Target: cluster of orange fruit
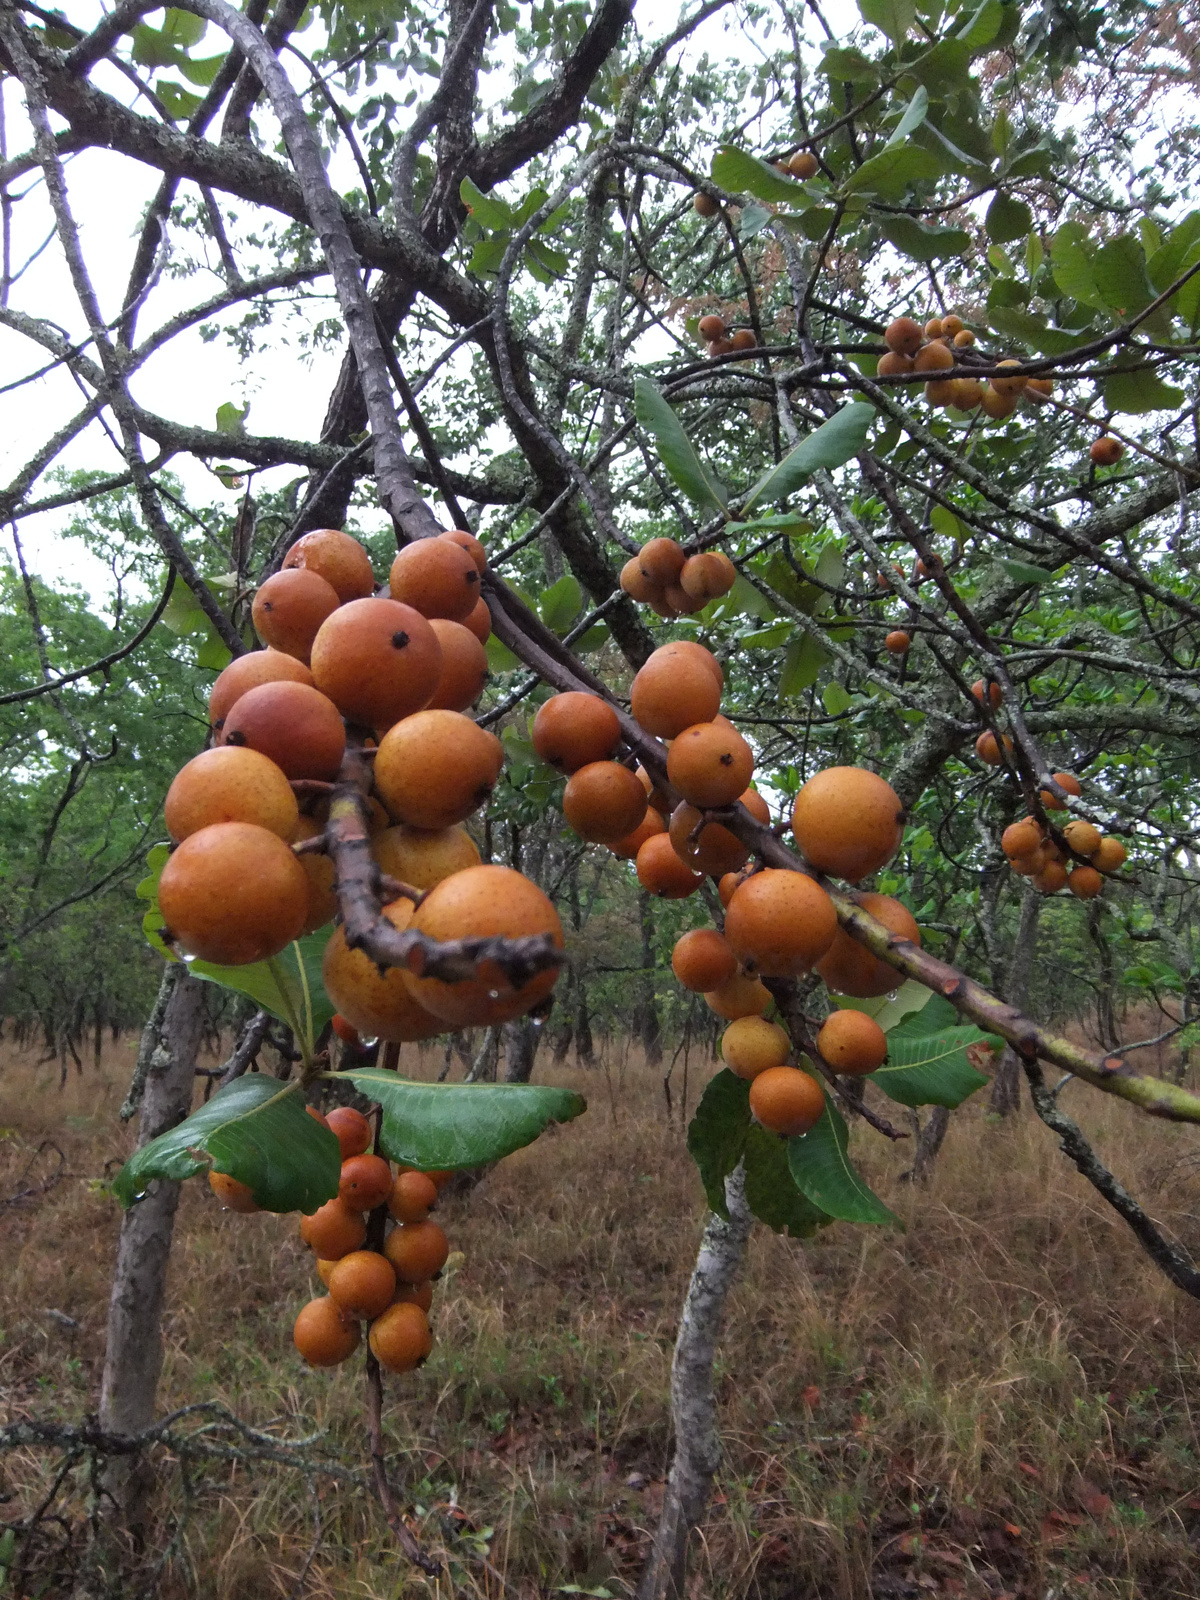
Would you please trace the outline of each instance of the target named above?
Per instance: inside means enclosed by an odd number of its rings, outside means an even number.
[[[462,822],[488,798],[502,768],[502,742],[464,713],[483,689],[490,618],[479,589],[485,551],[470,533],[456,531],[410,544],[391,563],[388,595],[378,594],[367,550],[342,531],[326,529],[303,536],[255,596],[252,617],[265,649],[245,654],[225,667],[212,686],[209,709],[215,744],[182,767],[165,798],[165,820],[175,847],[160,876],[159,905],[169,934],[186,953],[228,966],[267,959],[336,915],[334,865],[327,855],[292,848],[324,834],[329,806],[321,787],[338,777],[350,732],[373,754],[372,851],[381,872],[419,893],[397,897],[383,911],[397,929],[413,926],[436,940],[549,932],[561,943],[561,926],[551,903],[529,880],[508,868],[484,865]],[[382,973],[363,952],[349,949],[339,928],[326,947],[325,980],[336,1005],[364,1034],[391,1039],[421,1039],[450,1027],[521,1014],[546,996],[556,976],[549,970],[515,991],[502,980],[446,983],[395,970]]]
[[[1012,377],[998,375],[1001,369],[1020,367],[1020,362],[1011,359],[997,362],[997,374],[986,384],[970,376],[951,379],[937,376],[953,368],[958,360],[957,352],[975,345],[975,336],[957,315],[931,318],[924,326],[911,317],[899,317],[889,324],[883,336],[888,351],[878,360],[877,373],[881,376],[926,375],[924,394],[929,405],[970,412],[980,408],[991,420],[1001,420],[1011,415],[1022,397],[1037,405],[1046,402],[1054,388],[1049,378],[1028,378],[1018,372]]]
[[[301,1220],[301,1237],[317,1256],[317,1272],[328,1293],[311,1300],[296,1317],[293,1334],[296,1349],[311,1366],[328,1367],[346,1360],[360,1344],[362,1321],[369,1323],[368,1343],[383,1368],[399,1373],[414,1369],[427,1357],[433,1345],[429,1322],[434,1280],[445,1264],[450,1249],[444,1231],[428,1217],[448,1173],[425,1173],[403,1168],[394,1174],[385,1158],[368,1152],[372,1139],[370,1123],[359,1111],[339,1106],[323,1116],[310,1106],[309,1113],[337,1136],[342,1160],[338,1195]],[[213,1172],[208,1181],[225,1208],[244,1213],[259,1210],[250,1189],[226,1175]],[[377,1210],[380,1232],[390,1219],[395,1224],[382,1240],[382,1250],[365,1249],[368,1236],[367,1214]]]
[[[1102,834],[1100,829],[1082,817],[1069,820],[1061,830],[1061,842],[1032,815],[1013,823],[1002,832],[1001,845],[1012,871],[1029,879],[1042,894],[1053,894],[1065,887],[1080,900],[1091,900],[1101,894],[1107,877],[1117,871],[1126,860],[1127,851],[1118,839]],[[1074,797],[1082,791],[1077,778],[1069,773],[1054,773],[1053,778],[1060,788]],[[1039,792],[1043,806],[1050,811],[1063,811],[1066,804],[1046,788]]]
[[[647,605],[661,617],[669,618],[696,613],[711,601],[729,592],[736,580],[737,574],[732,562],[723,552],[712,550],[690,556],[672,539],[662,537],[649,540],[623,567],[620,576],[620,587],[635,601]]]
[[[757,348],[757,338],[750,328],[740,328],[730,331],[724,319],[716,313],[710,313],[700,318],[697,327],[699,335],[707,344],[709,357],[716,357],[735,352],[748,352]]]

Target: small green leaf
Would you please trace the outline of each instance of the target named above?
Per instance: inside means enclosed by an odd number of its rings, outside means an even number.
[[[844,49],[829,45],[827,41],[822,45],[823,53],[820,69],[834,82],[861,85],[875,85],[879,76],[876,66],[861,52],[854,49]]]
[[[935,178],[942,174],[944,165],[937,155],[910,140],[886,149],[867,160],[848,177],[843,186],[843,192],[847,195],[866,190],[873,190],[887,199],[898,199],[912,182]]]
[[[899,143],[924,122],[929,110],[929,99],[928,92],[924,85],[918,85],[895,130],[888,141],[889,146]]]
[[[189,968],[197,977],[250,997],[262,1008],[290,1026],[303,1038],[309,1033],[307,1021],[311,1010],[311,1034],[306,1041],[311,1049],[316,1039],[335,1013],[336,1007],[325,990],[322,973],[322,961],[331,931],[328,926],[296,940],[272,960],[236,966],[225,966],[196,960],[189,963]],[[309,994],[306,1005],[305,983]]]
[[[845,1120],[827,1096],[825,1113],[809,1132],[788,1141],[788,1159],[792,1174],[799,1189],[820,1209],[832,1217],[861,1223],[902,1225],[899,1218],[870,1190],[851,1163],[848,1156],[849,1135]]]
[[[776,503],[794,492],[817,470],[835,468],[844,464],[864,448],[868,432],[876,414],[873,406],[864,402],[853,402],[846,405],[804,439],[777,465],[768,470],[751,489],[743,504],[743,514],[757,502]]]
[[[477,187],[469,177],[464,177],[460,184],[460,198],[467,211],[480,226],[490,231],[512,231],[514,224],[513,209],[498,196],[486,194]]]
[[[834,1220],[818,1207],[798,1188],[789,1166],[787,1143],[777,1135],[753,1123],[746,1128],[744,1153],[746,1202],[754,1216],[777,1233],[785,1232],[798,1239],[809,1238],[820,1228]]]
[[[169,117],[174,121],[183,121],[192,117],[203,101],[203,97],[187,89],[172,80],[158,79],[155,85],[155,91]]]
[[[539,609],[543,620],[550,629],[560,635],[568,631],[574,620],[578,617],[583,604],[583,591],[577,579],[569,572],[543,592],[539,600]]]
[[[1068,222],[1057,231],[1051,244],[1051,263],[1054,279],[1062,293],[1086,305],[1101,308],[1104,304],[1098,289],[1092,267],[1090,244],[1086,230],[1078,223]]]
[[[218,431],[229,434],[239,434],[244,432],[244,424],[250,408],[249,403],[242,407],[238,407],[232,402],[227,401],[216,409],[216,426]]]
[[[765,628],[743,635],[740,642],[743,646],[753,649],[775,649],[785,644],[792,635],[793,625],[789,619],[783,619]]]
[[[233,658],[230,649],[210,625],[206,637],[196,653],[196,664],[203,669],[220,672]]]
[[[897,214],[881,218],[878,225],[883,236],[897,249],[912,259],[926,262],[964,255],[971,246],[971,236],[966,230],[957,227],[927,225],[914,218]]]
[[[1147,368],[1142,370],[1118,370],[1104,381],[1104,402],[1110,411],[1142,414],[1159,410],[1173,410],[1181,406],[1186,395],[1182,389],[1164,383],[1155,372]]]
[[[781,698],[788,699],[795,698],[814,683],[821,670],[832,658],[817,639],[808,634],[801,634],[789,645],[780,679],[779,692]]]
[[[748,152],[731,146],[722,146],[714,156],[711,165],[711,175],[715,184],[730,193],[748,193],[760,200],[804,205],[810,195],[800,182],[786,176],[773,166]]]
[[[299,1081],[284,1085],[266,1074],[248,1073],[220,1090],[191,1117],[138,1150],[114,1179],[113,1191],[126,1208],[142,1196],[152,1179],[184,1180],[212,1168],[250,1187],[258,1204],[266,1211],[311,1213],[338,1193],[341,1161],[337,1140],[329,1129],[308,1115]]]
[[[1108,240],[1096,253],[1092,261],[1093,274],[1099,294],[1104,303],[1122,319],[1133,317],[1155,298],[1155,291],[1147,273],[1146,260],[1140,240],[1133,233],[1125,233]]]
[[[853,703],[853,697],[842,684],[834,680],[827,685],[822,695],[822,699],[826,712],[832,716],[840,716],[850,708]]]
[[[895,44],[901,44],[912,27],[916,16],[916,7],[912,0],[858,0],[858,8],[863,20],[885,34]]]
[[[724,1068],[707,1085],[688,1128],[687,1141],[688,1150],[697,1166],[711,1210],[726,1218],[725,1180],[741,1160],[752,1120],[749,1109],[749,1083]]]
[[[1024,202],[1002,191],[998,191],[993,198],[985,216],[985,228],[989,238],[1001,244],[1025,237],[1032,227],[1033,216],[1031,208]]]
[[[930,519],[933,530],[941,536],[960,544],[964,542],[967,536],[966,527],[954,513],[938,503],[931,508]]]
[[[906,1019],[888,1033],[888,1059],[870,1077],[890,1098],[908,1107],[934,1104],[954,1108],[990,1081],[971,1065],[965,1053],[967,1046],[981,1042],[987,1036],[975,1026],[952,1026],[936,1033],[924,1032],[930,1021],[918,1013],[915,1018]]]
[[[1024,584],[1041,584],[1057,580],[1062,569],[1047,570],[1015,558],[999,557],[996,562],[1011,579]]]
[[[694,502],[722,515],[728,505],[726,492],[715,476],[708,471],[690,442],[673,409],[649,380],[639,377],[635,382],[635,411],[639,424],[654,436],[661,459],[678,486]]]
[[[485,651],[487,656],[489,672],[496,675],[506,674],[519,669],[521,665],[519,658],[494,634],[490,634],[485,644]]]
[[[189,58],[178,61],[179,68],[187,79],[198,86],[207,88],[213,83],[222,63],[226,58],[225,54],[218,54],[211,57],[193,60]]]
[[[839,1009],[854,1009],[871,1016],[885,1032],[889,1032],[907,1017],[923,1013],[932,1000],[931,990],[914,979],[907,979],[893,995],[865,999],[836,995],[832,997]],[[957,1020],[957,1014],[950,1008],[949,1026]]]
[[[566,1089],[527,1084],[431,1083],[406,1080],[382,1068],[364,1068],[331,1075],[352,1082],[359,1091],[382,1106],[381,1148],[392,1161],[426,1170],[456,1170],[489,1164],[532,1142],[549,1124],[570,1121],[587,1110],[583,1097]]]
[[[754,203],[745,207],[742,212],[739,227],[739,235],[744,241],[753,238],[764,228],[771,219],[772,213],[763,206]]]

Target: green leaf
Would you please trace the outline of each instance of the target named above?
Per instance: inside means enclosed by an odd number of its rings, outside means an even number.
[[[1101,308],[1104,304],[1099,292],[1093,271],[1090,247],[1086,231],[1079,223],[1069,222],[1057,231],[1051,244],[1051,266],[1055,281],[1063,293],[1085,305]]]
[[[205,638],[196,653],[196,664],[203,669],[220,672],[233,659],[231,651],[210,624]]]
[[[892,215],[879,219],[880,232],[893,246],[912,259],[926,262],[964,255],[971,246],[971,238],[966,230],[954,227],[928,225],[906,215]]]
[[[172,632],[182,637],[210,626],[209,620],[199,605],[193,593],[181,579],[177,578],[161,618],[164,625]]]
[[[125,1208],[143,1195],[152,1179],[184,1180],[211,1168],[249,1186],[265,1211],[311,1213],[338,1193],[341,1161],[337,1138],[307,1113],[299,1081],[284,1085],[266,1074],[248,1073],[214,1094],[208,1103],[183,1122],[138,1150],[119,1172],[113,1184],[114,1193]]]
[[[743,505],[743,514],[758,501],[778,502],[796,490],[815,470],[832,469],[844,464],[864,448],[868,432],[875,416],[874,406],[864,402],[853,402],[844,406],[832,417],[802,440],[780,463],[767,471],[752,488]]]
[[[364,1068],[331,1075],[352,1082],[359,1091],[383,1107],[380,1147],[392,1161],[426,1170],[453,1170],[489,1164],[532,1142],[549,1124],[569,1121],[586,1111],[585,1098],[567,1089],[527,1084],[459,1083],[428,1083],[403,1079],[382,1068]]]
[[[779,695],[785,699],[795,698],[814,683],[821,670],[833,658],[816,638],[808,634],[801,634],[789,645],[780,678]]]
[[[228,401],[218,407],[216,413],[216,426],[218,431],[229,434],[239,434],[244,432],[244,424],[250,408],[249,402],[242,408]]]
[[[536,238],[529,241],[524,250],[524,259],[526,266],[536,280],[544,284],[555,282],[564,275],[570,263],[570,258],[563,252],[551,246],[544,241]]]
[[[1133,233],[1125,233],[1110,239],[1097,251],[1092,264],[1094,277],[1100,297],[1109,308],[1123,318],[1133,317],[1155,298],[1155,291],[1147,273],[1146,260],[1140,240]]]
[[[722,515],[727,508],[727,496],[723,487],[702,463],[672,408],[649,380],[639,377],[635,382],[635,412],[639,424],[654,436],[662,462],[678,486],[694,502]]]
[[[878,80],[878,71],[875,65],[859,50],[838,48],[825,42],[822,47],[823,55],[820,69],[834,82],[861,85],[874,85]]]
[[[791,621],[785,618],[766,627],[744,635],[739,642],[745,647],[755,649],[775,649],[785,644],[792,635],[793,625]]]
[[[834,680],[827,685],[822,696],[822,701],[828,714],[832,716],[839,716],[848,710],[853,703],[853,697],[842,684]]]
[[[886,148],[877,155],[867,160],[848,177],[843,186],[843,193],[847,195],[870,189],[889,199],[898,199],[912,182],[939,177],[944,170],[943,163],[934,153],[910,141]]]
[[[801,182],[786,176],[773,166],[748,152],[732,146],[722,146],[714,155],[711,165],[711,175],[715,184],[731,193],[748,193],[760,200],[804,205],[810,195]]]
[[[902,1225],[899,1218],[872,1192],[850,1162],[848,1155],[849,1130],[844,1119],[826,1094],[826,1111],[810,1132],[787,1141],[789,1166],[798,1188],[820,1209],[832,1217],[861,1223]]]
[[[966,537],[966,528],[960,519],[946,507],[935,503],[930,512],[930,521],[934,532],[957,543],[963,543]]]
[[[818,242],[824,239],[834,222],[837,212],[831,207],[815,206],[807,209],[798,216],[790,216],[783,219],[784,226],[794,233],[798,233],[811,242]]]
[[[888,141],[888,146],[898,144],[925,121],[929,107],[929,99],[928,92],[924,85],[918,85],[895,130]]]
[[[512,231],[514,224],[513,208],[497,196],[486,194],[477,187],[469,177],[464,177],[460,184],[460,198],[467,211],[480,226],[490,231]]]
[[[1017,7],[1005,4],[1000,0],[984,0],[959,32],[958,38],[967,43],[974,52],[982,50],[996,39],[1004,26],[1006,11],[1015,11]]]
[[[560,635],[568,631],[573,621],[578,617],[583,604],[583,591],[577,579],[569,572],[543,592],[539,600],[539,609],[543,620],[550,629]]]
[[[993,308],[989,306],[987,321],[998,332],[1016,338],[1029,345],[1040,354],[1051,356],[1065,354],[1090,340],[1093,336],[1090,329],[1077,332],[1048,327],[1034,314],[1014,308]]]
[[[908,1107],[935,1104],[953,1109],[990,1081],[973,1067],[966,1056],[966,1048],[983,1040],[988,1035],[973,1025],[947,1027],[936,1033],[925,1032],[931,1020],[920,1013],[894,1027],[888,1034],[888,1059],[870,1077],[890,1098]]]
[[[1155,372],[1147,368],[1142,370],[1117,370],[1104,381],[1104,399],[1109,411],[1142,414],[1159,410],[1174,410],[1184,402],[1185,394],[1182,389],[1164,383]]]
[[[832,997],[839,1009],[854,1009],[873,1017],[885,1032],[889,1032],[907,1017],[923,1013],[931,1001],[932,993],[926,986],[913,979],[907,979],[893,995],[865,999],[836,995]],[[951,1009],[950,1024],[956,1022],[957,1014]]]
[[[1010,578],[1023,584],[1033,584],[1038,585],[1056,580],[1062,569],[1047,570],[1015,558],[999,557],[995,562]]]
[[[745,207],[742,212],[738,230],[740,238],[747,240],[756,236],[767,224],[771,219],[772,213],[760,205],[752,204]]]
[[[912,0],[858,0],[858,8],[863,20],[885,34],[895,44],[901,44],[912,27],[916,16],[916,7]]]
[[[210,57],[194,60],[189,58],[178,61],[178,66],[188,80],[200,87],[209,87],[213,83],[222,63],[226,58],[225,54],[218,54]]]
[[[159,79],[155,86],[155,91],[168,115],[174,121],[182,121],[191,118],[202,103],[203,97],[187,89],[172,80]]]
[[[819,1229],[834,1220],[818,1207],[798,1188],[789,1166],[787,1143],[777,1135],[753,1123],[746,1129],[744,1153],[746,1202],[754,1216],[777,1233],[785,1232],[798,1239],[810,1237]]]
[[[487,655],[489,672],[496,675],[506,674],[519,669],[521,665],[519,658],[494,634],[490,634],[485,643],[485,651]]]
[[[1033,219],[1032,210],[1026,203],[999,190],[992,199],[985,216],[985,228],[989,238],[1001,244],[1025,237],[1031,230]]]
[[[189,968],[197,977],[250,997],[263,1009],[293,1028],[310,1049],[337,1009],[325,990],[322,975],[322,960],[331,930],[327,927],[304,936],[269,961],[236,966],[224,966],[199,960],[189,961]]]
[[[724,1179],[734,1170],[742,1156],[752,1121],[749,1109],[749,1083],[724,1068],[710,1081],[701,1098],[688,1129],[686,1145],[697,1166],[711,1210],[728,1219],[725,1195]]]
[[[1200,209],[1189,213],[1172,229],[1160,248],[1151,255],[1147,265],[1148,275],[1157,293],[1162,293],[1183,273],[1193,246],[1200,242]]]

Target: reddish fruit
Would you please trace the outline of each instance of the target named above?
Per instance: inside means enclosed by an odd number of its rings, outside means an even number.
[[[1082,794],[1079,780],[1073,774],[1059,772],[1051,775],[1060,789],[1072,797],[1078,797]],[[1041,802],[1046,810],[1063,811],[1067,809],[1066,802],[1060,799],[1050,789],[1043,789],[1039,791]]]
[[[1110,836],[1104,836],[1101,841],[1100,847],[1093,859],[1093,866],[1104,873],[1111,873],[1119,869],[1127,858],[1127,851],[1120,841]]]
[[[280,651],[267,648],[248,652],[230,662],[213,683],[209,699],[209,720],[215,730],[220,734],[226,717],[242,694],[265,683],[283,681],[297,682],[312,686],[313,680],[309,668],[301,661]]]
[[[336,1365],[347,1359],[358,1347],[361,1335],[357,1322],[344,1316],[337,1304],[331,1297],[325,1296],[313,1300],[301,1310],[294,1323],[293,1338],[298,1352],[311,1367],[328,1367]]]
[[[682,861],[695,871],[718,878],[740,869],[749,858],[750,851],[731,830],[718,823],[704,823],[702,812],[685,800],[672,813],[669,829],[672,845]]]
[[[331,781],[337,776],[345,750],[345,728],[337,706],[323,693],[302,683],[270,682],[243,693],[225,719],[222,741],[226,745],[251,747],[275,762],[287,778]]]
[[[409,1283],[420,1283],[433,1277],[442,1270],[449,1253],[449,1246],[445,1234],[438,1224],[430,1221],[401,1224],[389,1234],[385,1242],[384,1252],[395,1271],[398,1281]]]
[[[876,371],[878,376],[898,376],[906,374],[913,370],[913,360],[912,356],[901,354],[890,350],[879,358]]]
[[[470,555],[479,573],[483,573],[487,564],[487,552],[480,540],[467,531],[455,529],[442,533],[439,537],[458,546]]]
[[[816,970],[832,993],[858,998],[875,998],[891,992],[904,981],[902,975],[886,961],[877,957],[839,926],[827,954],[817,963]],[[899,938],[921,945],[920,930],[908,908],[893,898],[882,894],[870,893],[860,896],[860,906]]]
[[[491,634],[491,620],[490,613],[485,600],[481,597],[471,612],[464,620],[464,624],[484,645]]]
[[[487,655],[482,643],[465,624],[438,618],[428,623],[437,639],[441,655],[441,666],[435,689],[428,702],[429,708],[464,711],[473,704],[483,692],[488,673]]]
[[[334,1261],[362,1247],[366,1238],[366,1224],[360,1213],[347,1207],[340,1198],[335,1198],[322,1205],[316,1212],[302,1217],[300,1227],[301,1237],[320,1259]]]
[[[1105,880],[1102,874],[1092,866],[1076,865],[1067,878],[1067,885],[1073,895],[1082,900],[1089,900],[1096,897],[1102,892]]]
[[[329,1273],[328,1285],[330,1296],[347,1317],[373,1318],[379,1316],[392,1301],[396,1286],[395,1271],[386,1257],[373,1250],[352,1251],[334,1263]]]
[[[636,601],[645,604],[656,604],[661,602],[663,598],[664,586],[653,582],[644,574],[638,557],[633,557],[623,565],[620,575],[620,585],[623,591]]]
[[[699,319],[697,326],[697,331],[703,339],[710,342],[718,340],[724,337],[727,331],[725,321],[718,314],[709,314]]]
[[[425,1311],[419,1305],[399,1300],[387,1308],[370,1326],[368,1337],[370,1349],[381,1366],[390,1372],[399,1374],[413,1370],[428,1356],[432,1348],[432,1336]]]
[[[312,670],[315,684],[348,719],[370,729],[382,730],[426,705],[437,689],[444,665],[438,635],[420,611],[395,599],[371,598],[354,601],[342,607],[322,625],[312,648]]]
[[[892,630],[885,637],[885,648],[889,653],[899,656],[905,655],[911,647],[911,637],[907,632],[900,630]]]
[[[701,606],[727,593],[735,580],[736,572],[731,562],[719,552],[705,552],[688,558],[681,571],[679,585],[686,595]]]
[[[343,1160],[339,1184],[339,1197],[348,1208],[362,1212],[372,1210],[386,1201],[392,1190],[393,1178],[389,1163],[379,1155],[363,1153]]]
[[[382,738],[374,764],[375,786],[391,815],[413,827],[432,830],[448,827],[464,820],[486,800],[496,782],[504,759],[500,739],[462,714],[447,710],[426,710],[415,713],[392,726]]]
[[[1006,756],[1012,754],[1014,747],[1011,737],[1006,734],[998,741],[996,736],[991,730],[987,730],[976,739],[975,750],[978,757],[985,765],[998,766],[1002,762],[1001,747]]]
[[[647,732],[661,738],[673,738],[694,724],[711,722],[719,712],[721,692],[717,663],[710,653],[697,646],[680,641],[663,646],[653,652],[634,678],[631,691],[631,703],[634,718]]]
[[[590,764],[607,760],[620,742],[621,730],[616,712],[610,704],[598,695],[579,691],[570,691],[553,695],[538,709],[531,731],[532,742],[538,755],[550,765],[569,775]]]
[[[438,1194],[437,1186],[428,1175],[412,1170],[406,1170],[397,1174],[388,1201],[389,1210],[395,1221],[403,1223],[417,1223],[427,1220],[429,1211],[436,1203]]]
[[[1040,847],[1042,840],[1042,829],[1033,819],[1025,819],[1007,827],[1001,835],[1001,847],[1008,858],[1020,858],[1029,856]]]
[[[314,572],[330,584],[343,604],[372,594],[376,584],[367,551],[356,539],[337,529],[317,529],[304,535],[292,545],[283,561],[283,569],[302,568]]]
[[[998,711],[1003,699],[1002,691],[999,684],[994,682],[988,683],[981,679],[975,682],[970,689],[973,697],[980,706],[984,705],[985,697],[993,712]]]
[[[924,335],[922,327],[913,318],[905,316],[895,319],[885,330],[884,341],[892,353],[914,358],[923,343]]]
[[[723,720],[715,722],[703,722],[684,728],[675,738],[668,755],[668,778],[685,800],[700,808],[715,808],[733,804],[748,787],[754,768],[754,754],[746,740]]]
[[[223,1209],[245,1214],[255,1213],[262,1209],[256,1200],[252,1188],[224,1173],[210,1170],[208,1177],[209,1186],[218,1199]]]
[[[673,540],[663,536],[648,541],[640,550],[637,558],[644,577],[661,590],[670,584],[678,582],[686,559],[685,551]]]
[[[643,819],[637,828],[622,838],[612,842],[609,846],[610,851],[620,859],[635,860],[639,850],[646,839],[666,831],[666,825],[660,812],[653,807],[648,805]]]
[[[244,822],[263,827],[289,843],[295,838],[299,817],[296,799],[287,778],[269,758],[252,749],[221,745],[202,752],[184,765],[172,781],[164,801],[164,820],[171,837],[178,842],[207,826],[223,822]]]
[[[955,358],[949,347],[936,340],[923,346],[915,356],[913,371],[919,373],[930,373],[947,370],[954,366]]]
[[[331,1020],[331,1028],[335,1035],[352,1049],[356,1050],[361,1047],[361,1037],[357,1029],[344,1017],[340,1013],[336,1013]]]
[[[338,1139],[341,1160],[345,1161],[367,1151],[372,1141],[372,1130],[368,1119],[360,1112],[348,1106],[339,1106],[330,1110],[325,1117],[326,1124]]]

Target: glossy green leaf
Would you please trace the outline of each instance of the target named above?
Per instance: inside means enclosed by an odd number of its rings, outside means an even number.
[[[512,230],[514,223],[513,208],[497,196],[486,194],[477,187],[469,177],[464,177],[460,184],[460,198],[467,211],[480,226],[490,231]]]
[[[1110,411],[1142,414],[1158,410],[1173,410],[1182,405],[1186,394],[1182,389],[1165,383],[1150,369],[1137,370],[1118,370],[1104,381],[1104,402]]]
[[[496,675],[502,675],[518,670],[522,664],[519,659],[495,634],[490,634],[485,644],[489,672]]]
[[[1124,233],[1109,240],[1096,252],[1092,263],[1093,275],[1101,298],[1108,307],[1123,319],[1134,316],[1155,298],[1155,292],[1147,272],[1145,256],[1140,240],[1134,233]]]
[[[380,1141],[383,1151],[392,1161],[426,1170],[455,1170],[490,1164],[534,1141],[550,1124],[570,1121],[587,1110],[585,1098],[567,1089],[528,1084],[460,1083],[431,1083],[408,1080],[382,1068],[364,1068],[331,1075],[352,1082],[360,1092],[383,1107]]]
[[[189,962],[189,968],[198,977],[247,996],[290,1027],[312,1047],[337,1009],[324,988],[321,963],[331,930],[326,926],[293,943],[272,960],[237,966],[224,966],[197,960]]]
[[[798,1188],[812,1203],[831,1217],[861,1223],[902,1225],[899,1218],[872,1192],[853,1166],[848,1155],[849,1134],[845,1120],[827,1095],[825,1113],[807,1134],[788,1140],[789,1166]]]
[[[891,995],[866,999],[836,995],[832,997],[837,1008],[858,1010],[874,1018],[885,1032],[889,1032],[907,1017],[915,1017],[926,1010],[934,997],[929,989],[914,979],[908,979]],[[956,1021],[957,1015],[951,1007],[950,1026]]]
[[[1057,231],[1051,245],[1051,265],[1054,279],[1062,293],[1086,305],[1100,307],[1104,305],[1097,286],[1092,266],[1091,252],[1087,234],[1080,224],[1069,222]]]
[[[888,148],[866,161],[848,177],[843,187],[845,195],[871,189],[888,199],[898,199],[912,182],[940,177],[945,165],[934,153],[909,140]]]
[[[543,592],[539,601],[539,609],[543,620],[552,631],[561,634],[566,632],[580,613],[583,603],[583,591],[577,579],[569,572]]]
[[[745,1197],[750,1210],[756,1218],[777,1233],[787,1233],[798,1239],[811,1237],[818,1229],[829,1224],[833,1219],[812,1202],[798,1187],[789,1167],[787,1143],[778,1136],[752,1122],[746,1130],[743,1156],[745,1175]]]
[[[912,0],[858,0],[858,8],[863,20],[885,34],[895,44],[901,43],[912,27],[916,16],[916,7]]]
[[[926,262],[964,255],[971,246],[971,236],[966,230],[954,227],[926,224],[906,215],[893,214],[880,218],[878,224],[881,233],[893,246],[912,259]]]
[[[1032,227],[1033,217],[1031,208],[1024,202],[999,190],[992,199],[985,216],[985,228],[989,238],[999,243],[1004,243],[1025,237]]]
[[[250,1187],[259,1205],[266,1211],[311,1213],[338,1193],[341,1159],[337,1140],[327,1127],[308,1115],[300,1082],[284,1084],[266,1074],[248,1073],[222,1089],[188,1119],[138,1150],[119,1172],[112,1186],[117,1198],[126,1208],[143,1195],[152,1179],[183,1180],[213,1168]]]
[[[749,193],[759,200],[804,205],[810,197],[803,184],[781,173],[777,168],[746,151],[732,146],[722,146],[714,156],[711,165],[711,175],[715,184],[731,193]]]
[[[728,1217],[725,1195],[725,1180],[741,1160],[752,1121],[749,1106],[749,1083],[724,1068],[707,1084],[688,1129],[687,1139],[688,1150],[697,1166],[710,1208],[723,1217]]]
[[[1017,7],[1004,3],[1000,0],[982,0],[981,4],[968,19],[957,36],[974,51],[983,50],[1000,35],[1004,27],[1006,11],[1017,11]]]
[[[988,1083],[989,1079],[971,1065],[966,1055],[966,1048],[987,1038],[983,1031],[972,1025],[954,1025],[933,1033],[925,1031],[933,1019],[918,1014],[896,1025],[888,1034],[888,1058],[884,1065],[869,1076],[890,1098],[908,1107],[932,1104],[953,1108]]]
[[[868,432],[876,414],[873,406],[862,401],[846,405],[804,439],[777,465],[767,471],[751,489],[743,505],[743,514],[758,502],[776,503],[794,492],[817,470],[828,470],[843,465],[864,448]]]
[[[929,111],[929,95],[924,85],[918,85],[899,122],[888,142],[889,146],[899,143],[923,123]]]
[[[719,514],[726,510],[727,498],[724,488],[703,463],[690,442],[674,411],[654,385],[643,377],[635,381],[635,409],[638,423],[654,436],[662,462],[680,489],[697,504]]]
[[[1061,569],[1048,570],[1015,558],[998,557],[996,563],[1008,577],[1023,584],[1041,584],[1055,580],[1059,575]]]
[[[544,284],[555,282],[562,278],[570,264],[570,258],[563,252],[549,245],[543,240],[535,238],[529,241],[524,250],[524,259],[526,266],[536,280]]]
[[[801,634],[789,645],[780,678],[779,695],[784,699],[795,698],[814,683],[821,670],[833,658],[817,639],[808,634]]]

